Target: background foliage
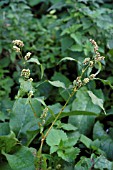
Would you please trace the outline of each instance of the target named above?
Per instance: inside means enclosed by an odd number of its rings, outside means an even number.
[[[67,90],[72,81],[76,79],[80,74],[81,68],[72,58],[81,62],[84,58],[92,55],[92,47],[89,41],[90,38],[94,39],[100,47],[99,52],[106,57],[102,64],[101,72],[96,80],[89,83],[86,87],[82,87],[76,94],[65,109],[63,113],[62,119],[57,122],[46,139],[43,150],[43,169],[60,169],[89,170],[96,169],[102,170],[106,169],[113,170],[113,122],[113,104],[112,97],[113,73],[112,69],[113,59],[113,3],[111,0],[27,0],[0,0],[0,40],[1,38],[0,47],[0,128],[0,150],[1,154],[0,163],[0,170],[35,170],[34,161],[37,166],[40,164],[36,158],[36,151],[39,147],[41,138],[39,133],[40,129],[38,125],[40,118],[35,118],[30,107],[26,102],[26,96],[15,100],[19,87],[19,79],[23,66],[21,61],[12,49],[12,40],[19,39],[23,41],[25,45],[23,50],[23,54],[31,50],[33,56],[36,60],[38,64],[27,63],[27,67],[31,70],[31,75],[33,79],[33,85],[35,90],[34,97],[31,102],[36,111],[37,117],[40,117],[44,107],[44,101],[48,106],[49,110],[45,126],[45,131],[53,120],[51,115],[56,115],[69,96]],[[105,108],[107,115],[104,114],[103,108]],[[93,113],[90,117],[87,113]],[[98,101],[95,105],[95,100]],[[63,61],[59,63],[60,59]],[[23,81],[24,88],[26,88]]]

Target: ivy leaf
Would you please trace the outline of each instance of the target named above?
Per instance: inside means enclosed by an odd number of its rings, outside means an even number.
[[[34,157],[31,151],[28,147],[22,146],[13,154],[8,154],[4,152],[1,153],[7,158],[5,159],[7,159],[10,166],[13,170],[27,170],[25,169],[30,170],[35,170],[34,161]]]
[[[93,104],[94,104],[100,107],[104,112],[106,114],[105,110],[103,106],[103,100],[99,98],[90,91],[88,91],[88,93],[92,100]]]
[[[63,141],[67,139],[67,137],[66,132],[65,134],[62,130],[52,129],[51,130],[48,135],[46,139],[46,143],[50,146],[60,145],[59,144],[62,139]]]

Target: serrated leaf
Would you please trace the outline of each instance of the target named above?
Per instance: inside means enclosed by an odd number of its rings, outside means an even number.
[[[50,150],[50,154],[51,154],[57,151],[58,150],[58,146],[51,146]]]
[[[25,147],[26,146],[22,146],[13,154],[8,154],[4,152],[1,154],[5,154],[4,155],[8,161],[8,162],[10,166],[13,170],[35,170],[34,161],[34,157],[29,148]]]
[[[77,141],[78,143],[79,137],[78,135],[75,139],[75,137],[70,137],[66,140],[64,141],[60,141],[62,142],[58,145],[60,146],[60,144],[62,148],[67,149],[68,147],[72,147],[72,146],[76,145]]]
[[[57,151],[58,156],[62,158],[64,160],[68,162],[73,162],[79,154],[80,152],[80,150],[81,149],[72,147],[65,150],[66,151],[60,150]]]
[[[52,129],[51,130],[48,135],[46,139],[46,143],[50,146],[60,145],[59,144],[62,139],[63,141],[67,139],[67,137],[66,132],[65,134],[62,130]]]
[[[88,91],[88,93],[91,98],[93,103],[101,108],[104,112],[106,114],[105,110],[103,106],[103,100],[99,98],[90,91]]]

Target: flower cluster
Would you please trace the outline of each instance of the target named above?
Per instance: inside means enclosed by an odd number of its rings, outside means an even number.
[[[17,51],[15,52],[20,53],[20,48],[14,45],[13,47],[14,51]]]
[[[28,96],[30,99],[33,95],[33,91],[31,89],[28,94]]]
[[[13,40],[12,43],[14,44],[13,49],[18,53],[22,52],[21,51],[20,48],[24,46],[24,43],[20,40]]]
[[[30,70],[28,69],[23,69],[21,72],[21,76],[22,76],[28,79],[30,76]]]
[[[95,62],[97,62],[103,60],[104,60],[105,57],[100,55],[100,53],[98,51],[98,45],[97,44],[94,40],[90,39],[90,41],[94,47],[95,57]]]
[[[98,51],[98,46],[96,42],[94,40],[90,39],[90,41],[92,44],[94,48],[95,56],[91,58],[93,59],[87,58],[85,58],[83,62],[83,64],[85,67],[85,69],[82,69],[82,75],[76,78],[76,81],[75,79],[73,83],[75,92],[76,90],[76,89],[82,86],[82,85],[86,85],[89,81],[94,79],[96,77],[97,73],[89,75],[88,77],[84,78],[83,79],[83,74],[89,67],[93,67],[95,63],[96,65],[97,62],[101,62],[99,61],[104,60],[105,57],[100,55],[100,53]]]
[[[30,58],[31,54],[31,52],[28,52],[25,56],[24,58],[26,61]]]
[[[13,44],[18,46],[19,47],[23,47],[24,45],[24,43],[20,40],[13,40],[12,42]]]

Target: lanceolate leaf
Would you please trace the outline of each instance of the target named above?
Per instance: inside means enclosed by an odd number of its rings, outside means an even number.
[[[27,61],[28,62],[32,62],[38,64],[36,65],[41,65],[38,59],[36,58],[32,58]]]
[[[63,118],[64,117],[71,116],[75,116],[79,115],[84,116],[82,115],[87,116],[92,116],[96,117],[97,115],[97,114],[93,112],[83,111],[79,111],[75,110],[77,111],[63,112],[62,113],[59,117],[59,119]],[[49,117],[46,123],[47,125],[51,123],[54,119],[52,115],[51,117]],[[55,114],[55,118],[57,115],[58,114]]]
[[[56,87],[61,87],[65,89],[66,89],[65,84],[62,82],[58,80],[59,81],[48,81],[50,84]]]
[[[63,61],[69,60],[72,61],[79,62],[77,63],[82,64],[77,60],[76,59],[69,57],[65,57],[59,61],[59,63]]]
[[[88,91],[89,96],[91,97],[92,101],[94,104],[99,106],[104,112],[106,114],[105,110],[103,106],[103,100],[99,98],[90,91]]]

